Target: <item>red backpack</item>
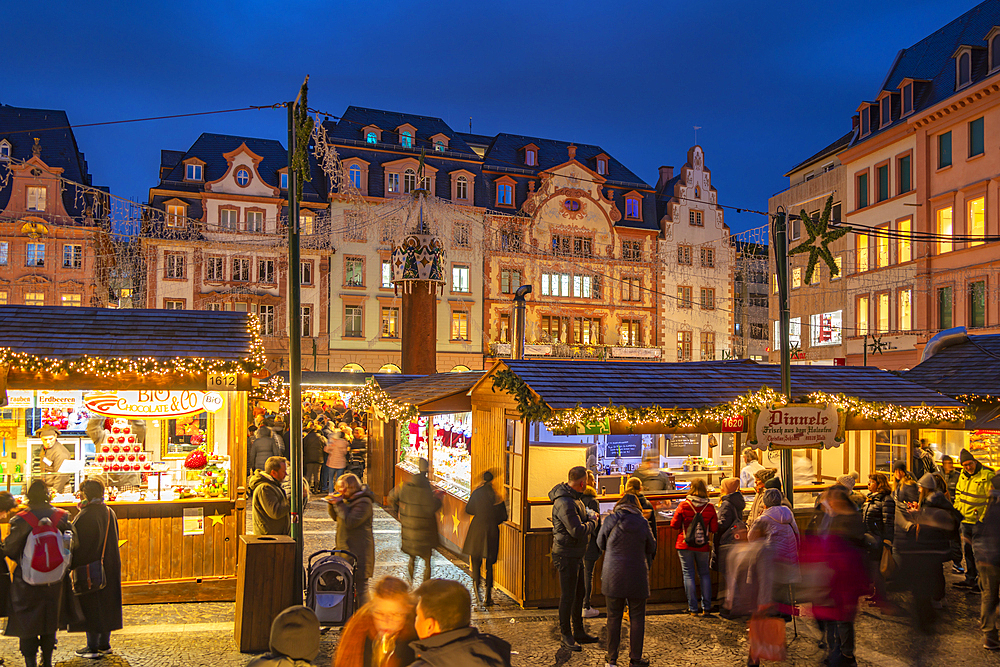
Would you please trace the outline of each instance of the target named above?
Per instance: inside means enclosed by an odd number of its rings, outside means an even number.
[[[26,584],[35,586],[46,585],[60,582],[68,568],[70,561],[70,546],[71,538],[67,539],[57,528],[67,514],[64,510],[56,509],[49,518],[38,519],[34,513],[26,510],[17,515],[31,527],[20,562],[22,577]]]

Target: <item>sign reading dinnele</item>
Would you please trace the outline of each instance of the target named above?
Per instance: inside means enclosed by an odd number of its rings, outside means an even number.
[[[819,404],[797,404],[775,405],[761,409],[756,418],[754,433],[759,447],[773,449],[810,448],[820,448],[827,449],[839,446],[844,442],[845,414],[830,403]]]
[[[109,417],[130,418],[171,418],[199,413],[204,411],[216,412],[223,407],[224,398],[217,392],[148,390],[135,391],[95,392],[85,395],[85,407],[93,413]]]

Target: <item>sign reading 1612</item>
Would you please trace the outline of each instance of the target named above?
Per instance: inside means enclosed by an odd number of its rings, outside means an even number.
[[[210,390],[224,390],[235,391],[237,388],[237,374],[221,374],[209,373],[207,376],[207,388]]]

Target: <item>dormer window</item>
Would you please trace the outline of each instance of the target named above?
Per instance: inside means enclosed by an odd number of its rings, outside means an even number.
[[[458,176],[456,183],[456,198],[460,200],[468,200],[468,179],[464,176]]]
[[[434,150],[437,152],[442,152],[446,151],[444,142],[443,142],[439,140],[434,142]]]
[[[957,75],[957,87],[962,87],[968,85],[971,81],[971,70],[972,66],[971,61],[971,53],[967,50],[959,55],[957,66],[958,70]]]
[[[445,134],[438,133],[429,138],[435,152],[443,152],[448,150],[448,138]]]
[[[533,149],[529,149],[525,151],[525,164],[529,166],[537,166],[537,152]]]
[[[381,129],[374,125],[367,125],[361,129],[361,134],[366,144],[375,144],[381,141]]]
[[[280,172],[280,188],[286,190],[288,189],[288,175],[287,171]]]
[[[607,160],[603,158],[599,158],[597,161],[597,173],[600,175],[607,175]]]
[[[993,28],[996,33],[989,42],[990,56],[990,72],[1000,68],[1000,30]]]
[[[6,140],[2,140],[0,143],[0,161],[8,161],[11,156],[11,144]]]
[[[369,131],[366,136],[366,143],[373,144],[377,143],[377,136],[375,132]]]
[[[203,167],[199,164],[186,164],[186,170],[185,179],[192,181],[199,181],[203,180]]]
[[[639,218],[639,200],[634,198],[627,198],[626,201],[626,218],[637,219]]]
[[[891,96],[886,95],[881,101],[881,126],[888,126],[891,122]]]
[[[913,111],[913,83],[906,83],[902,89],[902,114],[905,116]]]
[[[508,176],[504,176],[497,180],[496,185],[496,202],[497,206],[514,207],[514,190],[515,180]]]
[[[409,148],[413,148],[413,134],[409,131],[403,131],[400,136],[400,143],[402,147]]]
[[[861,110],[860,118],[861,128],[860,135],[865,136],[871,132],[870,116],[868,112],[868,106],[863,106]]]

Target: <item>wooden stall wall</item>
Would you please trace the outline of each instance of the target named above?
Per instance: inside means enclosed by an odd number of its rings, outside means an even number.
[[[385,505],[389,494],[395,483],[395,445],[396,421],[385,422],[376,417],[373,413],[369,413],[369,418],[372,425],[369,431],[369,451],[366,472],[369,487],[381,504]]]

